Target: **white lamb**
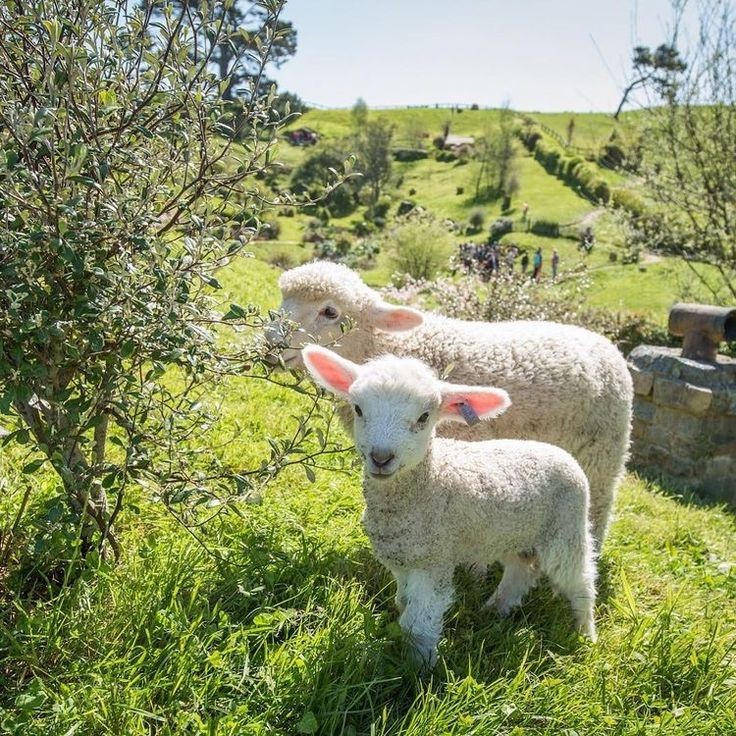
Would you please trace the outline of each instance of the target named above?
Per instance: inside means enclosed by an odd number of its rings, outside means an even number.
[[[357,364],[386,353],[421,359],[442,375],[463,384],[499,386],[514,396],[514,407],[496,422],[469,427],[455,424],[439,428],[439,434],[462,439],[523,438],[556,444],[571,453],[584,469],[590,484],[590,511],[593,537],[603,543],[616,490],[623,475],[629,442],[633,388],[626,362],[616,347],[604,337],[582,328],[547,322],[468,322],[388,304],[349,268],[327,262],[315,262],[284,272],[279,282],[283,297],[281,312],[301,329],[287,336],[277,323],[265,333],[271,345],[279,347],[285,364],[296,367],[301,364],[299,349],[309,342],[335,346],[338,353]]]
[[[471,387],[440,382],[429,367],[415,359],[384,356],[359,366],[322,347],[311,345],[302,351],[305,366],[316,382],[353,405],[355,444],[364,461],[364,493],[366,504],[363,521],[377,559],[392,571],[397,583],[396,603],[401,612],[400,623],[420,660],[434,665],[444,614],[453,600],[453,573],[456,565],[483,565],[499,560],[504,566],[503,578],[488,602],[503,616],[519,604],[540,574],[546,574],[556,589],[570,601],[579,630],[594,641],[595,568],[593,546],[588,529],[588,484],[582,469],[568,453],[555,446],[534,441],[506,440],[471,442],[435,438],[434,426],[441,420],[468,421],[498,416],[511,404],[506,392],[495,388]]]

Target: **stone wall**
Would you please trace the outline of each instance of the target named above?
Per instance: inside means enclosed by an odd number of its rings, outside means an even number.
[[[665,476],[704,495],[736,505],[736,360],[719,355],[716,364],[682,358],[679,349],[640,346],[633,350],[628,359],[635,393],[631,459],[630,466],[636,469]]]

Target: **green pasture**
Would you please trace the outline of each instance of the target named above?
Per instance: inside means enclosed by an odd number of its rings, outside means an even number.
[[[18,569],[0,577],[0,732],[28,736],[227,736],[443,734],[710,736],[736,730],[736,530],[732,513],[630,475],[619,494],[616,518],[600,559],[597,645],[586,644],[574,634],[569,610],[545,585],[531,593],[521,610],[505,621],[480,608],[500,576],[495,568],[483,584],[459,571],[457,602],[448,614],[440,664],[431,675],[422,675],[407,664],[398,629],[391,577],[373,558],[359,521],[362,507],[359,472],[319,471],[311,484],[300,469],[287,470],[263,491],[262,500],[188,530],[138,490],[121,528],[126,551],[119,566],[91,562],[80,570],[73,562],[58,569],[38,567],[31,549],[21,549]],[[208,397],[223,415],[210,449],[237,467],[248,468],[262,456],[269,438],[289,435],[306,400],[292,391],[253,379],[233,378]],[[278,270],[256,259],[241,259],[222,274],[223,300],[276,306]],[[23,453],[6,451],[0,458],[1,509],[5,514],[18,503],[28,481],[34,484],[29,518],[40,525],[55,490],[52,475],[22,477]]]
[[[395,126],[395,145],[423,145],[431,151],[428,159],[394,164],[391,180],[384,191],[391,201],[388,217],[389,226],[402,199],[409,199],[439,217],[465,225],[473,211],[481,209],[486,217],[483,231],[475,234],[456,233],[456,242],[484,241],[491,222],[499,217],[512,217],[516,231],[503,239],[526,248],[542,247],[547,260],[556,248],[562,257],[561,269],[570,268],[582,260],[593,273],[590,305],[643,314],[664,325],[669,306],[679,298],[690,279],[685,266],[676,259],[663,257],[652,267],[644,253],[642,265],[622,265],[624,235],[615,218],[546,171],[520,144],[517,165],[520,188],[507,212],[502,212],[501,201],[475,201],[475,190],[478,168],[476,160],[439,162],[433,156],[432,141],[448,122],[454,134],[479,136],[492,129],[498,119],[498,110],[455,110],[444,108],[408,108],[369,111],[371,119],[385,119]],[[575,120],[573,145],[595,151],[606,143],[614,129],[627,136],[632,115],[625,116],[618,124],[607,114],[530,113],[531,117],[565,137],[570,116]],[[312,258],[312,245],[300,243],[308,217],[298,213],[295,217],[277,217],[281,230],[278,241],[254,245],[253,250],[258,256],[283,267],[299,264]],[[319,132],[322,138],[317,147],[328,146],[351,133],[351,110],[310,110],[291,124],[295,127],[308,126]],[[564,226],[565,234],[574,236],[576,229],[584,224],[593,224],[597,243],[590,255],[582,256],[574,237],[550,238],[528,233],[529,226],[534,219],[552,221]],[[277,158],[294,168],[316,149],[292,147],[284,141],[279,146]],[[380,286],[388,282],[393,269],[386,255],[382,253],[374,268],[364,275],[369,283]],[[622,173],[602,168],[598,172],[613,186],[637,186]],[[359,208],[348,217],[331,220],[333,225],[350,228],[352,223],[363,218],[364,208]],[[528,221],[522,220],[522,205],[525,201],[529,206]]]

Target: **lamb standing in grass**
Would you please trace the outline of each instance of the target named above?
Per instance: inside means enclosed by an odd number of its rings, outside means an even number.
[[[577,459],[590,482],[590,512],[593,536],[600,544],[604,539],[617,487],[623,475],[629,442],[633,388],[625,360],[616,347],[604,337],[578,327],[546,322],[527,321],[492,323],[462,321],[385,303],[356,273],[341,265],[317,261],[285,272],[279,282],[283,297],[281,311],[301,328],[287,338],[277,323],[266,332],[270,344],[282,348],[281,355],[287,366],[300,366],[300,348],[306,343],[336,344],[337,353],[357,364],[386,353],[422,359],[439,373],[463,384],[499,386],[514,397],[514,406],[499,421],[468,427],[455,424],[439,428],[439,434],[467,440],[499,438],[533,439],[561,446]],[[343,334],[346,325],[354,327]]]
[[[566,451],[546,443],[518,440],[471,442],[435,438],[434,427],[439,420],[470,421],[498,416],[511,404],[504,390],[456,385],[439,381],[429,367],[415,359],[384,356],[359,366],[324,348],[312,345],[302,351],[304,364],[316,382],[353,405],[355,444],[364,461],[365,528],[378,560],[392,571],[397,583],[396,603],[401,612],[400,624],[420,659],[434,665],[444,614],[453,600],[453,573],[456,565],[501,562],[504,566],[503,577],[489,602],[502,616],[521,603],[522,598],[543,572],[570,603],[580,631],[595,641],[593,613],[595,598],[595,568],[592,542],[588,529],[588,484],[582,469]]]

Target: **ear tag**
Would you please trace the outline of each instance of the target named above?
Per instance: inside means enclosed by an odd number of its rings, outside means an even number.
[[[458,405],[460,413],[468,426],[472,426],[480,422],[480,419],[475,411],[470,404],[461,401]]]

